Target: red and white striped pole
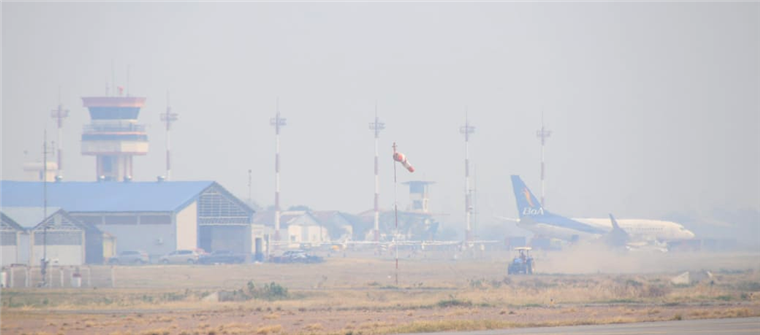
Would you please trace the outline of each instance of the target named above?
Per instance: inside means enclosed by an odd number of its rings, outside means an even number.
[[[379,242],[380,233],[379,232],[379,161],[378,146],[379,134],[385,127],[384,123],[380,122],[377,113],[377,103],[375,106],[375,117],[374,122],[369,124],[369,128],[374,131],[375,145],[374,168],[374,182],[375,186],[374,191],[374,241]]]
[[[548,130],[546,130],[544,126],[544,122],[543,111],[542,112],[542,119],[541,117],[542,122],[541,129],[536,132],[537,137],[541,140],[541,169],[540,173],[541,183],[541,197],[540,202],[542,207],[546,206],[545,205],[544,195],[545,189],[545,172],[544,153],[544,149],[546,138],[550,137],[552,132]]]
[[[466,122],[464,126],[460,128],[460,133],[464,134],[465,138],[465,221],[466,225],[465,240],[467,242],[471,241],[472,237],[472,225],[471,221],[472,217],[472,212],[471,191],[470,187],[469,164],[469,140],[470,134],[474,133],[475,127],[470,125],[469,122],[467,112],[466,115]]]
[[[178,114],[171,112],[170,102],[169,97],[169,93],[167,90],[167,107],[166,112],[160,115],[161,120],[165,122],[166,130],[166,171],[165,180],[169,181],[171,179],[170,144],[170,133],[171,125],[173,122],[178,120]]]
[[[62,105],[60,102],[60,95],[59,98],[59,103],[57,109],[51,111],[51,118],[56,119],[57,127],[57,141],[56,139],[57,152],[56,156],[57,160],[57,176],[61,177],[63,173],[62,156],[62,135],[63,119],[67,117],[69,113],[69,110],[64,110]]]
[[[276,140],[275,172],[275,222],[275,245],[279,244],[280,240],[280,185],[280,129],[286,125],[286,119],[280,117],[279,106],[279,98],[277,101],[277,110],[275,118],[270,119],[270,125],[275,126]]]

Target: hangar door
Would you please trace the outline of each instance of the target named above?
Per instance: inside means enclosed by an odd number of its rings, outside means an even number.
[[[251,238],[250,227],[253,211],[236,198],[217,185],[213,185],[202,192],[198,201],[198,245],[208,252],[219,250],[230,250],[237,253],[251,254]]]

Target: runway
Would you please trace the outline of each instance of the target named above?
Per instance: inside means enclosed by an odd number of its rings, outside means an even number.
[[[467,332],[430,333],[434,334],[492,335],[513,334],[534,334],[553,335],[576,334],[614,335],[655,334],[681,335],[700,334],[723,334],[727,335],[752,334],[760,334],[760,317],[752,318],[716,319],[653,322],[604,325],[553,327],[527,328]]]

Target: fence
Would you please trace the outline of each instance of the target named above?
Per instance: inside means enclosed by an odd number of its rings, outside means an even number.
[[[112,266],[60,266],[50,265],[47,270],[46,276],[47,281],[44,281],[42,275],[40,267],[26,266],[17,266],[3,267],[0,276],[0,283],[3,288],[39,288],[43,287],[52,288],[102,287],[115,287],[116,283],[115,268]]]

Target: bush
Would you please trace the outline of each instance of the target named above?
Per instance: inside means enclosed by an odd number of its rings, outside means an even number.
[[[437,306],[442,308],[451,307],[457,307],[461,306],[468,307],[472,306],[472,303],[468,301],[461,300],[453,298],[445,300],[442,300],[437,303]]]
[[[251,281],[249,281],[246,286],[247,290],[246,295],[250,298],[256,299],[275,300],[287,299],[289,297],[289,293],[287,288],[277,283],[273,282],[269,283],[260,288],[256,288],[255,284]]]

